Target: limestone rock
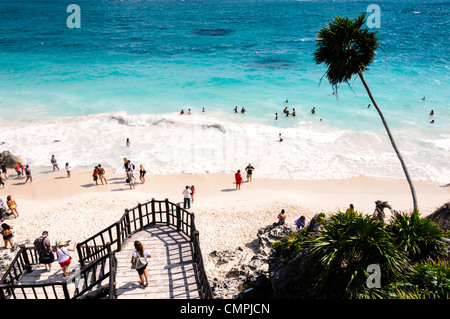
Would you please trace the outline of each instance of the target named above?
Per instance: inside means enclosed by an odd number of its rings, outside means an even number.
[[[12,154],[12,153],[8,151],[4,151],[0,153],[0,156],[3,160],[4,161],[7,168],[14,168],[14,166],[18,163],[23,163],[22,159],[19,157]]]

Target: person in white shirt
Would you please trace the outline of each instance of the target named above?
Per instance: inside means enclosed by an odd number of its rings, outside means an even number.
[[[137,258],[143,258],[144,260],[145,265],[141,267],[135,267],[138,273],[139,277],[139,284],[142,286],[148,286],[148,274],[147,272],[148,258],[151,258],[151,255],[148,249],[144,249],[144,248],[141,242],[135,240],[134,244],[135,250],[132,254],[131,264],[135,264]],[[144,280],[145,278],[145,282],[144,284]]]
[[[70,179],[71,175],[71,165],[70,167],[69,163],[66,163],[65,169],[67,173],[67,177],[69,177]]]
[[[185,208],[190,209],[190,193],[189,186],[186,186],[185,190],[183,190],[184,197],[184,201],[183,208],[185,209],[187,209]]]
[[[69,267],[71,262],[71,258],[69,252],[70,251],[75,251],[75,247],[76,243],[75,243],[73,248],[70,248],[66,247],[68,243],[65,241],[60,241],[56,243],[56,248],[57,260],[61,267],[64,275],[66,277],[70,276],[70,274]]]

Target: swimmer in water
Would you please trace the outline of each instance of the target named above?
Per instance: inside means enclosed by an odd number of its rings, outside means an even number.
[[[311,111],[312,114],[315,114],[315,107],[313,107]]]
[[[428,115],[433,116],[434,114],[434,110],[431,110],[430,114]]]

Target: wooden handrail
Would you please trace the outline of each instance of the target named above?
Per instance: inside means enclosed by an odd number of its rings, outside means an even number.
[[[194,215],[186,210],[166,199],[163,201],[153,199],[150,201],[125,210],[124,215],[115,223],[82,242],[77,244],[76,249],[81,267],[83,273],[87,273],[100,262],[104,262],[109,257],[109,272],[102,277],[100,281],[109,277],[109,293],[114,295],[115,275],[116,265],[114,253],[121,250],[122,246],[131,235],[151,225],[162,223],[176,227],[177,231],[182,232],[189,237],[193,247],[194,261],[198,279],[200,284],[201,298],[206,299],[213,299],[213,294],[204,267],[199,240],[199,233],[195,226]],[[24,273],[23,269],[32,264],[38,263],[37,257],[30,257],[36,262],[31,263],[24,262],[18,257],[24,254],[24,250],[20,250],[7,272],[8,276],[19,282]],[[0,281],[0,299],[6,298],[2,286],[2,284],[7,277],[6,273]],[[93,287],[91,284],[87,288],[75,294],[75,299]],[[18,274],[11,276],[12,269],[19,268]],[[97,280],[95,284],[99,284]]]

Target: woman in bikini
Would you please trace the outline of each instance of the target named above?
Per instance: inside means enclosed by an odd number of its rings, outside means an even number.
[[[13,240],[12,227],[4,223],[1,225],[2,229],[1,231],[5,245],[5,249],[7,248],[8,242],[10,245],[12,249],[13,247]]]
[[[140,180],[142,183],[143,185],[145,182],[145,177],[146,171],[141,163],[140,168],[140,177],[139,175]]]
[[[17,204],[14,199],[12,199],[11,195],[8,195],[7,198],[7,204],[9,208],[13,213],[16,219],[19,215],[19,214],[17,210]]]

